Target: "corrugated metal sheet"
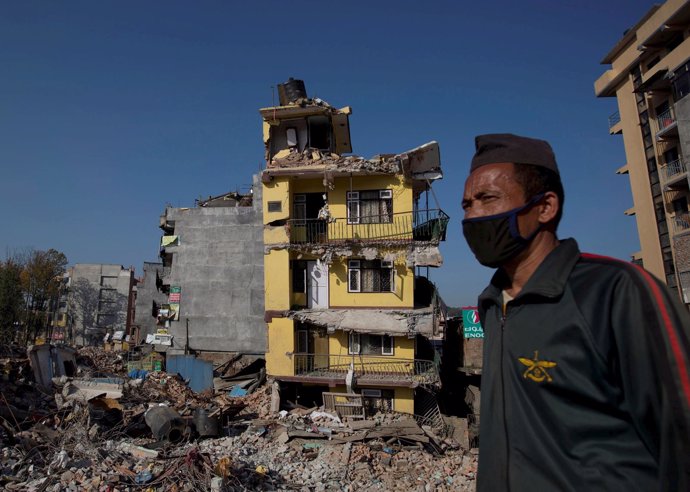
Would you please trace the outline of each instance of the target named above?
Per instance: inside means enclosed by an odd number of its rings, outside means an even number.
[[[206,361],[196,358],[192,355],[168,355],[166,363],[166,372],[174,374],[179,374],[184,379],[189,381],[189,387],[196,392],[200,392],[209,389],[213,389],[213,367],[211,362]]]

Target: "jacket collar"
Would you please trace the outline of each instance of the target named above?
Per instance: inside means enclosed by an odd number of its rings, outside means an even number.
[[[580,253],[577,243],[573,238],[560,240],[560,243],[542,262],[515,299],[516,302],[527,296],[538,296],[550,298],[555,298],[561,295],[572,270],[580,257]],[[506,276],[502,269],[498,269],[492,278],[489,285],[479,296],[479,305],[486,307],[485,303],[492,302],[502,306],[502,290],[506,282]]]

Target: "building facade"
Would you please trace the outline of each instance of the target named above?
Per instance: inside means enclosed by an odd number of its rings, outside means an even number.
[[[433,344],[443,339],[445,306],[424,272],[443,263],[438,246],[445,237],[448,216],[439,209],[427,206],[432,182],[442,177],[438,145],[434,142],[402,154],[377,156],[371,159],[343,155],[351,152],[349,125],[350,107],[337,109],[318,99],[308,99],[303,82],[291,80],[279,86],[280,106],[261,109],[267,168],[262,172],[263,194],[265,285],[265,317],[268,329],[267,373],[279,382],[283,399],[313,403],[343,411],[371,413],[384,409],[426,416],[438,411],[433,396],[440,382]]]
[[[69,331],[77,344],[86,345],[99,345],[107,334],[121,342],[129,340],[134,313],[134,288],[136,284],[133,268],[126,269],[120,265],[108,264],[76,264],[68,269],[66,317]]]
[[[158,331],[168,334],[155,341],[165,346],[169,355],[189,351],[264,354],[266,347],[266,331],[263,319],[264,309],[264,290],[261,186],[257,177],[250,194],[229,193],[199,201],[194,208],[167,208],[161,217],[160,226],[163,231],[160,249],[162,268],[157,281],[168,300],[158,308]]]
[[[637,24],[628,30],[601,62],[610,66],[595,83],[595,92],[598,97],[616,97],[619,110],[609,118],[610,134],[622,134],[627,162],[616,171],[629,176],[634,206],[625,213],[636,217],[641,249],[632,255],[634,262],[642,265],[677,291],[679,296],[686,306],[690,306],[690,231],[688,161],[690,154],[690,98],[686,97],[690,89],[690,0],[669,0],[662,4],[653,6]]]
[[[168,297],[162,290],[162,284],[160,280],[163,275],[163,264],[154,262],[144,262],[143,267],[143,276],[138,282],[136,288],[136,304],[135,315],[133,325],[133,332],[135,332],[137,342],[139,342],[149,335],[155,334],[159,326],[157,317],[160,306],[168,302]]]

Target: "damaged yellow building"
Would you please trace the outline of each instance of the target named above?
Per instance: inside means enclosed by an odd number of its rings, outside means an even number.
[[[320,99],[307,97],[303,82],[291,79],[279,86],[280,106],[261,109],[267,168],[262,172],[263,198],[266,320],[268,328],[267,373],[280,383],[282,399],[309,405],[322,403],[345,414],[371,414],[380,409],[416,414],[431,419],[439,416],[435,396],[440,384],[435,344],[443,339],[445,307],[428,277],[428,268],[442,265],[438,244],[445,239],[448,216],[438,208],[428,208],[432,182],[442,177],[438,145],[435,141],[398,155],[380,155],[370,159],[343,155],[350,153],[349,106],[338,110]]]

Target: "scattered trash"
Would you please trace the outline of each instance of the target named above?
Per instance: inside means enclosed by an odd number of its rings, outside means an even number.
[[[172,443],[176,443],[182,440],[184,436],[186,428],[185,422],[176,411],[166,406],[154,406],[147,411],[145,415],[146,424],[151,428],[152,433],[155,438],[161,441],[167,441]]]
[[[151,471],[147,470],[144,470],[136,474],[135,480],[135,484],[145,484],[151,481],[153,477]]]
[[[239,397],[246,396],[248,391],[238,386],[234,386],[230,392],[229,391],[229,396],[232,397]]]

